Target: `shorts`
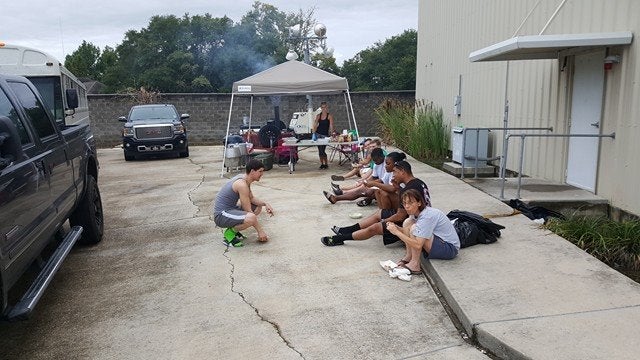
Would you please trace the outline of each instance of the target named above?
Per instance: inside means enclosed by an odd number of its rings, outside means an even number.
[[[431,250],[428,254],[423,248],[422,254],[425,259],[437,259],[448,260],[452,259],[456,257],[458,253],[458,249],[452,244],[447,242],[436,236],[435,235],[431,246]]]
[[[214,215],[214,223],[218,226],[224,228],[230,228],[240,224],[244,223],[246,216],[247,212],[238,207],[237,208],[226,210],[220,213]],[[257,206],[252,204],[252,210],[256,210]]]
[[[384,245],[388,245],[396,242],[401,240],[397,237],[397,236],[388,231],[385,226],[383,230],[383,243]],[[381,209],[381,217],[382,219],[386,219],[390,217],[395,214],[396,214],[397,210],[398,209]],[[402,222],[396,222],[394,223],[400,227],[404,226]]]

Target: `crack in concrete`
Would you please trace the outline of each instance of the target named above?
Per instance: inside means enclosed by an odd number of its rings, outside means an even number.
[[[196,215],[201,212],[200,206],[197,205],[192,197],[192,194],[199,189],[200,186],[204,183],[205,179],[205,174],[203,174],[199,183],[193,188],[187,192],[187,195],[189,200],[196,209],[197,209],[196,214],[193,215],[194,218],[198,216]],[[199,170],[197,171],[202,171],[205,167],[201,164],[195,163],[190,157],[189,160],[193,165],[199,166]]]
[[[237,294],[242,300],[245,303],[252,308],[261,321],[269,323],[273,327],[277,334],[281,339],[290,349],[294,351],[303,359],[305,359],[302,353],[295,348],[283,335],[281,329],[277,323],[271,320],[270,320],[260,313],[258,308],[248,301],[242,292],[236,291],[234,287],[235,283],[234,273],[235,269],[235,265],[233,264],[229,255],[229,247],[227,247],[223,253],[223,255],[226,259],[231,268],[230,274],[231,286],[231,292]]]

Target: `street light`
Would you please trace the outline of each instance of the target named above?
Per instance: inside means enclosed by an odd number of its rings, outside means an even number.
[[[319,44],[325,53],[328,53],[326,46],[326,35],[327,29],[325,25],[321,23],[317,23],[313,29],[315,37],[302,32],[302,27],[299,23],[289,28],[289,41],[291,44],[295,40],[301,40],[304,57],[304,61],[307,65],[311,63],[310,54],[310,49],[309,45],[310,41],[319,41]],[[286,59],[290,61],[298,58],[298,54],[291,48],[286,55]],[[311,95],[307,95],[308,105],[308,110],[312,111],[313,108]]]

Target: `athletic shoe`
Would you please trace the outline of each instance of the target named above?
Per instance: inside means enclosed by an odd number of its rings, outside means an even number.
[[[242,238],[236,235],[233,239],[230,240],[224,239],[224,243],[228,248],[228,246],[239,247],[243,247],[243,245]]]
[[[233,240],[236,236],[238,233],[237,231],[232,228],[226,228],[223,232],[223,234],[225,241],[229,242]]]
[[[321,238],[321,242],[326,246],[331,246],[344,245],[344,241],[335,239],[331,236],[326,236]]]
[[[332,182],[331,184],[332,188],[332,192],[333,191],[335,195],[343,195],[343,191],[344,190],[340,189],[339,185],[336,184]]]

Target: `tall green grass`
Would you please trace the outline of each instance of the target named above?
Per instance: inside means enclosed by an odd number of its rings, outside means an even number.
[[[615,268],[625,268],[631,270],[640,270],[640,221],[632,220],[618,222],[602,217],[597,218],[581,216],[573,216],[565,220],[558,220],[554,219],[545,225],[550,230],[568,240],[600,260]]]
[[[449,149],[450,134],[448,125],[444,122],[442,109],[434,107],[432,103],[421,102],[411,103],[390,99],[386,99],[374,110],[380,121],[380,132],[384,142],[398,147],[417,159],[423,161],[442,159],[446,157]]]

